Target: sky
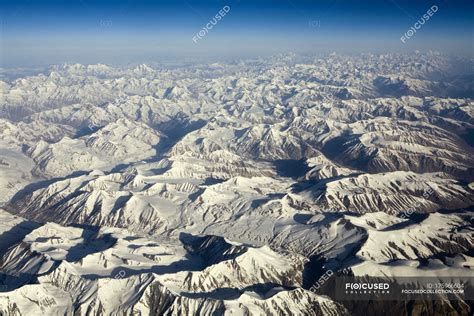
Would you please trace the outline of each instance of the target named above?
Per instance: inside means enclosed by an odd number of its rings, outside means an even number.
[[[364,1],[360,0],[277,0],[273,1],[249,0],[208,1],[186,0],[165,1],[137,0],[18,0],[12,1],[0,0],[0,67],[27,67],[71,62],[90,63],[124,64],[154,61],[219,60],[264,56],[290,52],[301,53],[374,53],[407,52],[433,50],[445,53],[470,57],[474,56],[474,1],[435,0],[431,1],[379,0]],[[438,10],[413,34],[404,40],[400,39],[435,4]],[[220,11],[224,13],[214,25],[209,24]],[[200,33],[205,36],[196,36],[207,25],[213,28]]]

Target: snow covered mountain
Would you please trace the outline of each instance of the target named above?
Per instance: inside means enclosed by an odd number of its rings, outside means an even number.
[[[309,290],[326,271],[362,276],[471,276],[473,269],[474,141],[474,105],[471,80],[456,72],[460,62],[438,54],[432,54],[305,57],[289,55],[224,64],[199,64],[182,66],[144,65],[125,67],[71,64],[53,66],[46,72],[0,81],[0,315],[351,315],[355,310],[351,304]],[[469,314],[473,309],[471,302],[442,306],[450,314]],[[373,302],[372,309],[382,314],[384,308]]]
[[[156,155],[155,147],[159,145],[162,135],[147,126],[146,124],[133,122],[126,119],[119,119],[118,121],[108,124],[97,131],[84,136],[75,138],[65,137],[57,142],[51,144],[41,140],[28,149],[27,153],[35,162],[37,167],[32,172],[45,174],[49,176],[66,176],[77,170],[81,170],[93,168],[98,169],[104,168],[109,169],[114,166],[124,163],[128,163],[145,159],[150,158]]]

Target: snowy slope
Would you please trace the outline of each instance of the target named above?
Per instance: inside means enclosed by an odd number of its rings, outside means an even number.
[[[359,276],[473,275],[472,207],[474,203],[474,171],[472,78],[458,69],[472,69],[472,61],[455,59],[431,52],[413,54],[300,56],[292,54],[215,64],[139,64],[121,67],[73,64],[55,65],[38,74],[3,77],[0,86],[0,207],[0,306],[0,314],[15,315],[199,315],[342,315],[354,312],[350,304],[314,294],[308,290],[327,270]],[[455,305],[445,304],[447,314],[460,311]],[[386,313],[385,306],[372,306],[378,314]]]

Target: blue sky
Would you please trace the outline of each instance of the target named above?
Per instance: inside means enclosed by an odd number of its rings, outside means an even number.
[[[0,63],[4,66],[29,66],[68,62],[94,63],[99,62],[116,64],[166,60],[210,59],[215,60],[260,56],[292,51],[299,53],[324,53],[333,51],[347,53],[372,52],[399,52],[430,49],[458,55],[473,55],[474,1],[453,1],[445,0],[433,1],[375,0],[371,1],[327,0],[300,1],[296,0],[268,1],[250,0],[208,1],[184,0],[166,1],[134,0],[48,0],[20,0],[10,1],[0,0]],[[438,11],[404,44],[399,39],[434,4],[438,6]],[[191,39],[227,4],[231,9],[197,44]]]

